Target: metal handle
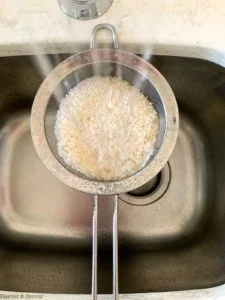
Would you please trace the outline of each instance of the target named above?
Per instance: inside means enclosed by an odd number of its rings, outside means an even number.
[[[92,300],[97,300],[97,264],[98,246],[98,195],[94,195],[94,205],[92,221]]]
[[[113,219],[113,292],[114,300],[117,300],[119,297],[119,290],[118,281],[119,283],[118,276],[118,195],[114,195],[114,200]]]
[[[116,50],[118,47],[118,40],[116,30],[114,26],[110,24],[104,23],[103,24],[99,24],[94,27],[91,34],[90,45],[90,47],[91,49],[96,48],[96,36],[98,31],[104,29],[110,30],[112,34],[112,36],[114,47]]]
[[[98,195],[94,195],[94,207],[93,211],[92,228],[92,279],[92,300],[97,300],[97,294],[98,296],[97,287],[97,254],[98,243],[97,239],[98,231]],[[119,296],[118,279],[118,195],[114,195],[113,199],[114,203],[113,214],[113,300],[117,300]]]

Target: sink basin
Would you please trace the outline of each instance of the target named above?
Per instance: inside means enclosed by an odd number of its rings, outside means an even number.
[[[120,293],[141,293],[206,288],[225,283],[225,155],[225,70],[216,64],[198,59],[163,56],[152,56],[151,63],[156,66],[169,82],[175,94],[180,112],[180,127],[178,140],[174,151],[167,164],[154,180],[139,189],[120,196],[119,211],[119,283]],[[62,293],[87,294],[91,292],[91,219],[93,204],[91,196],[72,189],[64,185],[49,172],[39,159],[33,147],[30,133],[29,118],[33,99],[46,71],[42,66],[49,69],[68,55],[33,56],[0,58],[0,232],[0,290],[41,293]],[[99,293],[112,293],[112,271],[111,232],[112,202],[109,196],[103,198],[99,205],[99,268],[98,273]]]

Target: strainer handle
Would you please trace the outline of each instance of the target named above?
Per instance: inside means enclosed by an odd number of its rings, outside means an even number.
[[[97,300],[98,291],[97,290],[97,267],[98,263],[97,259],[98,249],[98,208],[98,195],[94,195],[94,207],[93,211],[92,228],[92,300]],[[119,295],[118,280],[118,195],[114,195],[113,198],[113,298],[114,300],[118,300]]]
[[[118,270],[118,200],[118,195],[114,195],[113,198],[114,196],[113,202],[114,200],[113,206],[114,204],[113,213],[113,299],[115,300],[119,299],[119,289]]]
[[[98,249],[98,195],[94,195],[94,206],[92,220],[92,300],[97,300],[97,267],[98,259],[97,261]]]
[[[102,23],[104,24],[99,24],[94,27],[91,34],[90,45],[90,47],[91,49],[96,48],[96,40],[97,32],[103,29],[105,29],[110,30],[112,34],[113,44],[115,49],[119,48],[118,47],[118,40],[116,30],[114,26],[110,24],[106,23]]]

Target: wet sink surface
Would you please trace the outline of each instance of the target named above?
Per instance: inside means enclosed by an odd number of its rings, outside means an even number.
[[[180,113],[180,126],[179,137],[174,151],[168,163],[153,183],[146,187],[152,191],[146,194],[145,187],[131,194],[120,195],[119,212],[119,284],[121,293],[129,293],[203,288],[220,284],[225,282],[224,240],[225,236],[225,155],[225,72],[223,68],[206,61],[186,58],[154,56],[151,61],[162,73],[170,83],[178,102]],[[37,156],[32,144],[29,122],[30,110],[35,93],[43,78],[37,62],[44,62],[47,58],[50,68],[64,56],[53,56],[44,57],[17,57],[1,58],[0,71],[1,75],[0,88],[0,250],[0,290],[59,293],[91,293],[91,217],[93,205],[91,196],[72,189],[59,182],[43,165]],[[99,263],[99,293],[111,293],[111,226],[112,204],[109,197],[105,197],[100,201],[99,240],[100,244]]]

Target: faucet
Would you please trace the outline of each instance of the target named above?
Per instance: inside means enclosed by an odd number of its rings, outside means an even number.
[[[113,0],[58,0],[59,5],[64,12],[71,17],[78,20],[90,20],[99,17],[106,12],[111,5]]]

